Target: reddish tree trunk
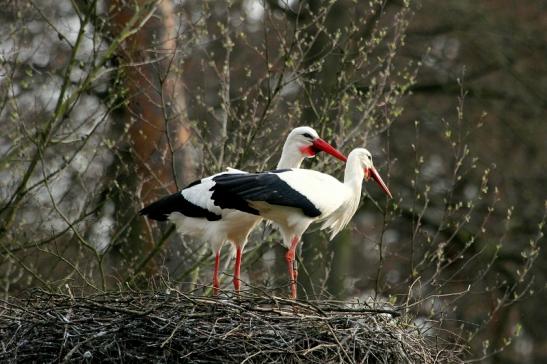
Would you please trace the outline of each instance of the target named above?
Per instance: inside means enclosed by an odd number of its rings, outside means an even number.
[[[136,170],[143,183],[140,195],[144,204],[150,202],[168,191],[172,192],[176,191],[176,182],[186,182],[196,177],[193,156],[193,149],[190,143],[191,132],[187,125],[185,100],[180,77],[173,70],[177,67],[176,46],[176,24],[172,5],[169,0],[158,1],[153,15],[143,23],[139,30],[123,42],[119,56],[128,67],[124,67],[125,84],[128,97],[128,102],[123,119],[128,131],[131,148],[136,164]],[[149,11],[144,9],[153,2],[146,0],[125,1],[121,0],[111,0],[109,10],[111,17],[112,34],[118,35],[135,16],[139,17],[138,25]],[[173,164],[174,156],[177,163]]]
[[[110,0],[107,5],[110,18],[111,34],[115,37],[126,32],[128,27],[137,27],[135,32],[122,43],[118,54],[123,72],[123,83],[126,92],[125,97],[127,103],[121,118],[123,133],[127,133],[129,145],[129,158],[134,167],[135,176],[130,168],[129,172],[118,176],[117,181],[121,191],[117,201],[119,225],[123,225],[125,221],[132,221],[121,247],[123,257],[132,257],[130,265],[142,267],[138,263],[144,259],[147,263],[144,267],[149,276],[157,271],[157,266],[150,257],[158,252],[152,232],[141,217],[134,219],[135,211],[127,212],[127,198],[136,197],[143,206],[163,195],[174,192],[177,188],[177,183],[186,183],[194,179],[198,159],[191,143],[191,132],[187,121],[185,100],[180,73],[176,71],[181,69],[177,49],[176,19],[171,1],[129,0]]]

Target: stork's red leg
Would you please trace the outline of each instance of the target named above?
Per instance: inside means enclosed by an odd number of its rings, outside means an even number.
[[[296,300],[297,296],[297,278],[298,274],[295,263],[296,263],[295,256],[296,258],[296,249],[299,242],[299,238],[295,235],[291,241],[291,245],[285,256],[286,258],[288,269],[290,280],[291,298]]]
[[[213,278],[213,292],[215,296],[218,295],[219,291],[219,280],[218,273],[219,275],[220,257],[220,249],[216,252],[215,261],[214,271]]]
[[[240,247],[237,247],[236,252],[236,258],[235,265],[233,282],[234,288],[237,294],[239,294],[240,288],[240,275],[242,256],[242,251]]]

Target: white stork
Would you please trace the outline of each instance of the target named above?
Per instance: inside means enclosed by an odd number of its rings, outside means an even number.
[[[214,293],[218,294],[219,286],[218,274],[220,262],[220,251],[223,245],[227,241],[231,242],[236,252],[236,257],[233,282],[236,293],[240,287],[240,271],[243,249],[252,230],[261,220],[260,216],[243,212],[230,208],[224,209],[215,204],[211,197],[216,184],[216,179],[225,176],[237,175],[241,176],[247,173],[234,169],[230,170],[193,182],[181,191],[165,197],[149,205],[141,210],[140,214],[154,220],[163,221],[168,220],[175,223],[177,231],[182,235],[189,235],[209,242],[216,255],[213,282]],[[312,127],[299,127],[292,130],[287,136],[277,168],[298,168],[304,158],[315,156],[318,152],[323,151],[345,162],[346,157],[318,136],[317,132]]]
[[[390,198],[391,193],[374,167],[370,152],[363,148],[356,148],[348,156],[343,183],[329,175],[308,169],[283,169],[267,172],[246,174],[240,173],[224,174],[211,177],[214,183],[211,187],[212,195],[208,196],[217,207],[235,209],[260,216],[277,224],[281,232],[284,244],[288,249],[286,256],[291,283],[291,297],[296,299],[297,291],[296,285],[297,273],[294,265],[296,248],[303,234],[312,222],[323,221],[321,229],[330,229],[331,239],[347,225],[359,206],[363,177],[367,180],[372,177]]]

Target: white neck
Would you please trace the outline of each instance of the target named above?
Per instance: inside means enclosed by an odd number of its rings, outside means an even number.
[[[330,235],[331,239],[349,223],[358,208],[361,196],[362,184],[364,176],[364,171],[358,155],[353,154],[349,154],[345,169],[344,184],[347,189],[347,198],[340,206],[325,222],[322,227],[322,229],[326,228],[330,229]]]
[[[277,165],[277,169],[299,168],[304,158],[303,154],[293,145],[289,145],[289,141],[286,141],[283,147],[281,157]]]
[[[350,154],[347,161],[345,170],[344,179],[344,183],[351,191],[353,198],[360,199],[361,192],[364,175],[364,169],[360,160],[358,156],[354,154]]]

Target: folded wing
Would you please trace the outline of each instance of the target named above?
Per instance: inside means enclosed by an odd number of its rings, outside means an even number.
[[[213,177],[214,184],[211,189],[213,192],[212,199],[217,207],[224,208],[228,208],[235,209],[260,216],[260,211],[249,203],[254,202],[265,202],[270,205],[291,207],[301,209],[304,215],[311,217],[316,217],[321,215],[321,211],[303,194],[295,189],[288,183],[280,177],[281,174],[294,172],[290,169],[259,173],[242,174],[234,173],[220,175]]]

